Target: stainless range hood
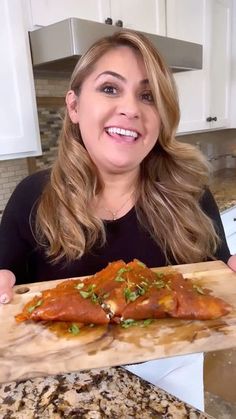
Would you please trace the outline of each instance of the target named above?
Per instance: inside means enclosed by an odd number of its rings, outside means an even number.
[[[71,74],[76,63],[79,58],[91,45],[94,42],[101,37],[113,34],[116,31],[122,29],[115,26],[75,18],[71,18],[36,30],[29,33],[34,71],[43,74]],[[143,34],[147,36],[160,52],[173,72],[202,69],[202,45],[166,37],[142,32]]]

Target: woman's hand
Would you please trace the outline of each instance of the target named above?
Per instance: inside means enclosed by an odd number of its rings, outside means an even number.
[[[14,274],[10,271],[1,269],[3,270],[0,270],[0,304],[4,304],[9,303],[13,296],[13,287],[15,283],[16,279]]]
[[[228,261],[227,263],[230,268],[234,271],[236,271],[236,254],[232,256],[231,256]]]

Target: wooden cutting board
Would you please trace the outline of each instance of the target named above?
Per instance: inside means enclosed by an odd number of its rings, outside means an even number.
[[[174,268],[201,286],[209,288],[213,291],[214,295],[222,298],[233,306],[233,311],[228,315],[216,320],[204,321],[188,321],[173,319],[163,319],[154,321],[146,327],[135,326],[125,329],[118,325],[88,327],[72,338],[60,337],[41,324],[26,323],[16,324],[14,316],[20,312],[25,303],[29,301],[38,291],[55,286],[59,281],[48,281],[26,285],[29,289],[28,293],[18,294],[25,286],[16,286],[13,300],[10,304],[0,307],[0,382],[5,382],[26,379],[30,377],[41,376],[102,367],[122,365],[178,355],[219,350],[236,346],[236,273],[232,272],[222,261],[215,261],[202,263],[179,265]],[[154,270],[164,272],[165,268],[158,268]]]

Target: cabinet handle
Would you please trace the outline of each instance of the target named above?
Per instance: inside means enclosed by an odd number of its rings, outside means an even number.
[[[236,218],[234,216],[233,221],[236,221]]]
[[[113,23],[113,22],[112,18],[109,17],[105,19],[105,24],[112,25]]]
[[[213,117],[210,116],[206,118],[207,123],[208,122],[217,121],[217,117],[215,117],[217,116]]]
[[[123,27],[123,21],[121,20],[119,20],[114,24],[119,27]]]

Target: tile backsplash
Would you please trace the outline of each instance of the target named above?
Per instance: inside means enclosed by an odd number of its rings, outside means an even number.
[[[28,175],[28,165],[26,159],[18,159],[14,160],[8,160],[0,162],[0,220],[3,211],[8,200],[11,194],[17,185],[22,179]]]
[[[11,194],[15,187],[24,177],[33,172],[50,166],[54,160],[57,152],[58,137],[62,124],[64,109],[64,97],[68,87],[68,80],[64,78],[59,79],[51,78],[36,78],[35,82],[38,110],[38,114],[43,154],[35,158],[0,161],[0,217]],[[218,170],[222,168],[236,168],[236,129],[229,129],[210,132],[179,136],[179,140],[192,143],[198,146],[211,162],[214,170]]]

